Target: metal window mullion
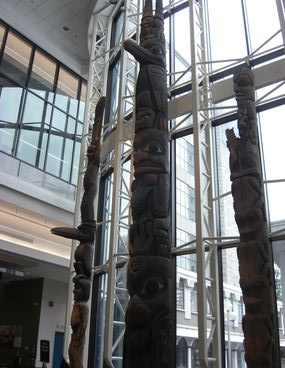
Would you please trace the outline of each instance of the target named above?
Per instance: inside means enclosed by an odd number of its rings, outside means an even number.
[[[195,195],[196,225],[197,264],[198,311],[198,328],[199,350],[199,355],[200,363],[203,368],[207,368],[207,334],[206,305],[206,297],[205,262],[205,247],[203,239],[203,207],[201,157],[201,136],[200,132],[201,126],[199,111],[200,107],[199,93],[199,82],[197,66],[198,53],[197,49],[196,28],[196,8],[195,10],[196,0],[189,0],[190,20],[190,32],[192,76],[192,106],[194,149],[194,154],[195,166],[194,170],[195,174]]]
[[[283,40],[283,44],[285,45],[285,21],[284,14],[285,2],[281,0],[276,0],[276,4],[279,18],[281,30],[281,32]]]

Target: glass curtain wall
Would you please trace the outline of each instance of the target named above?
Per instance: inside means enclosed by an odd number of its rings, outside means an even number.
[[[5,153],[63,180],[76,186],[77,181],[84,109],[86,96],[86,82],[80,77],[3,23],[0,23],[0,30],[1,50],[0,57],[0,150]]]
[[[232,90],[232,75],[234,67],[247,63],[259,76],[263,69],[272,72],[272,81],[268,73],[268,81],[258,84],[256,93],[260,151],[263,163],[263,175],[270,236],[273,248],[281,358],[283,363],[285,359],[284,297],[285,293],[285,203],[283,199],[285,188],[285,170],[280,164],[285,154],[285,149],[282,141],[284,126],[282,122],[285,111],[284,88],[284,80],[276,81],[273,71],[276,65],[284,65],[284,50],[279,19],[285,14],[278,14],[276,0],[270,0],[258,5],[258,17],[256,11],[257,3],[247,0],[207,0],[205,12],[205,29],[210,58],[206,61],[209,68],[209,88],[211,92],[210,111],[212,147],[211,152],[214,171],[211,180],[214,192],[215,218],[215,229],[219,242],[216,243],[220,268],[220,328],[223,333],[222,352],[222,368],[229,367],[244,368],[242,321],[244,309],[239,281],[237,250],[238,232],[234,217],[229,166],[229,151],[227,147],[225,130],[233,127],[237,135],[236,106]],[[198,356],[198,324],[197,281],[196,234],[194,152],[195,151],[191,110],[187,105],[187,96],[192,90],[192,78],[190,45],[191,37],[189,17],[189,1],[164,1],[165,11],[165,32],[167,44],[167,62],[168,72],[171,143],[175,170],[172,171],[172,197],[177,199],[171,209],[175,220],[174,241],[176,264],[176,293],[177,319],[176,336],[177,366],[191,368],[200,366]],[[118,54],[109,67],[109,96],[113,96],[106,114],[112,122],[117,108],[118,73],[120,69],[120,55]],[[119,41],[118,33],[123,28],[118,14],[112,29],[114,42]],[[103,345],[102,334],[102,321],[98,313],[97,346]],[[97,304],[102,308],[104,301],[104,281],[103,276]],[[107,231],[102,236],[102,255],[108,251],[104,247]],[[214,356],[213,347],[211,344],[208,353],[209,357]],[[115,367],[121,367],[121,359],[115,361]],[[211,314],[211,306],[207,305],[207,314]],[[123,286],[125,281],[123,272],[121,280]],[[111,181],[109,176],[103,186]],[[106,209],[105,217],[109,208],[104,201]],[[127,233],[123,243],[127,243]],[[175,105],[176,99],[182,102]],[[121,354],[120,347],[116,353]],[[210,285],[207,291],[211,294]]]

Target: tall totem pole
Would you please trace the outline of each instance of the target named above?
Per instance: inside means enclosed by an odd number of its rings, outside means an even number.
[[[140,46],[130,39],[124,42],[125,49],[133,55],[140,65],[136,88],[135,130],[133,159],[135,179],[132,184],[132,193],[131,204],[133,223],[130,228],[129,237],[129,252],[130,256],[127,274],[127,286],[130,297],[125,316],[126,327],[124,341],[123,368],[144,368],[173,367],[173,350],[171,344],[172,337],[171,298],[172,285],[171,274],[170,226],[169,209],[169,140],[167,110],[167,95],[164,27],[162,0],[156,0],[156,8],[153,14],[152,0],[146,0],[141,23]]]
[[[242,290],[245,307],[245,313],[242,323],[244,335],[245,358],[248,368],[274,368],[279,367],[278,358],[278,350],[275,316],[274,280],[273,275],[271,249],[268,240],[262,177],[258,144],[258,135],[256,118],[255,103],[254,75],[247,67],[241,67],[234,73],[234,88],[237,102],[238,126],[240,138],[235,137],[233,129],[226,131],[228,147],[230,151],[230,165],[232,185],[232,193],[234,201],[235,218],[240,234],[240,241],[237,251],[239,262],[240,284]]]
[[[92,131],[92,139],[87,151],[87,167],[83,181],[84,192],[81,202],[81,224],[76,228],[67,228],[61,227],[52,229],[51,232],[56,235],[77,240],[80,242],[75,251],[74,256],[75,261],[74,263],[75,275],[73,279],[74,287],[74,302],[70,321],[72,330],[71,339],[68,352],[69,352],[70,368],[83,368],[83,356],[85,341],[85,333],[89,316],[89,310],[87,304],[90,296],[91,276],[95,237],[96,227],[94,208],[94,202],[97,191],[100,160],[100,140],[103,116],[105,107],[105,97],[101,97],[97,104],[95,114],[95,120]]]

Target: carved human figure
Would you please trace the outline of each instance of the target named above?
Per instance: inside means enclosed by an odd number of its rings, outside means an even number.
[[[237,251],[239,262],[240,281],[245,307],[245,313],[242,323],[244,335],[245,360],[249,368],[265,367],[270,368],[277,367],[277,358],[278,354],[276,341],[277,331],[274,315],[275,306],[274,297],[274,287],[271,249],[268,241],[263,190],[258,142],[258,137],[254,99],[254,75],[246,66],[236,70],[234,77],[234,87],[238,108],[238,126],[240,137],[236,137],[233,130],[226,130],[227,141],[230,152],[230,163],[232,186],[232,193],[234,201],[235,218],[240,234],[240,243]]]

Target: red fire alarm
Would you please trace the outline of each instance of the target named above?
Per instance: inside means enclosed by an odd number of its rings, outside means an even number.
[[[48,304],[49,307],[54,307],[54,301],[49,301]]]

